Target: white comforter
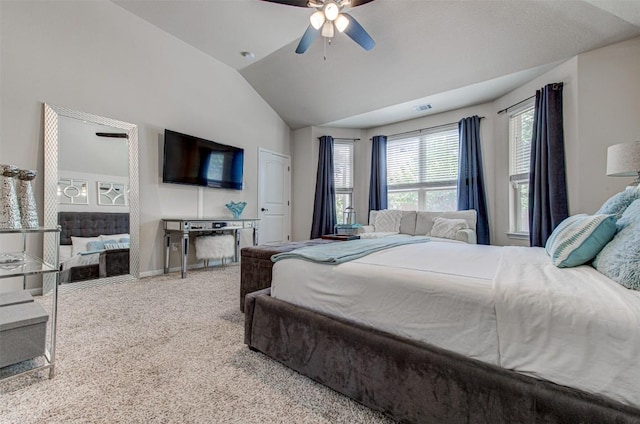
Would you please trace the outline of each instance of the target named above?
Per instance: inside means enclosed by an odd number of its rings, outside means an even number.
[[[99,259],[100,253],[98,252],[84,255],[78,254],[67,259],[61,262],[62,270],[70,269],[70,268],[79,266],[99,264]]]
[[[323,265],[289,258],[275,264],[273,270],[272,296],[304,307],[351,320],[398,335],[431,344],[515,371],[609,397],[640,408],[640,292],[630,291],[587,266],[565,269],[555,268],[542,248],[506,247],[430,242],[398,247],[374,253],[356,260],[338,265]]]
[[[492,284],[500,255],[500,247],[480,246],[469,250],[464,243],[429,242],[401,246],[373,253],[361,258],[337,265],[325,265],[297,259],[287,259],[274,263],[271,292],[273,297],[335,316],[345,318],[391,333],[438,346],[493,364],[499,364]]]
[[[608,396],[622,402],[640,407],[640,292],[629,290],[602,275],[590,266],[562,269],[554,267],[544,249],[504,247],[494,284],[494,290],[501,366],[557,383]]]

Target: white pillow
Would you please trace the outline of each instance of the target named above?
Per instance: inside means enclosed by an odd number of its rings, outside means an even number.
[[[72,246],[70,245],[61,245],[59,251],[59,260],[61,263],[66,261],[72,257]]]
[[[400,229],[400,224],[402,216],[402,210],[382,210],[377,212],[374,226],[376,232],[391,232],[398,233]]]
[[[72,255],[74,256],[82,252],[87,251],[87,243],[94,241],[102,241],[100,237],[77,237],[71,236],[72,244]]]
[[[430,236],[437,237],[452,239],[456,239],[456,233],[460,230],[469,228],[468,223],[463,219],[452,219],[439,217],[435,217],[433,220],[433,226],[431,230]]]

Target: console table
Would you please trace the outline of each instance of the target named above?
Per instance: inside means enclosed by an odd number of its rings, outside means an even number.
[[[168,218],[163,220],[163,225],[165,242],[164,261],[164,272],[166,275],[169,271],[169,263],[171,247],[171,235],[178,233],[181,237],[181,277],[186,279],[187,273],[187,262],[190,234],[195,233],[230,233],[234,236],[235,246],[234,260],[236,263],[239,259],[239,248],[240,244],[239,231],[246,228],[251,228],[253,231],[253,244],[255,247],[258,243],[258,223],[259,219],[255,218],[243,219],[245,218],[223,218],[199,219]]]

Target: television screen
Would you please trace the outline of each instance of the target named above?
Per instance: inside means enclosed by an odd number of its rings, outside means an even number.
[[[243,161],[244,153],[243,149],[180,133],[166,129],[164,139],[163,182],[242,190],[243,186]]]

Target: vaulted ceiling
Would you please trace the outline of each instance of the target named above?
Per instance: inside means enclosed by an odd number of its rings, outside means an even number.
[[[318,37],[305,54],[298,55],[294,51],[309,22],[313,9],[289,6],[257,0],[169,0],[159,1],[137,0],[112,0],[117,4],[216,59],[236,69],[273,108],[291,128],[326,125],[339,127],[368,128],[493,100],[541,74],[555,65],[580,53],[640,35],[640,1],[606,0],[571,1],[541,0],[530,1],[502,0],[427,1],[421,0],[378,0],[353,8],[349,11],[376,41],[375,49],[367,52],[343,34],[337,34],[325,48],[322,37]],[[415,106],[431,103],[432,109],[416,113]],[[242,56],[243,51],[252,53],[254,57],[251,61]]]

